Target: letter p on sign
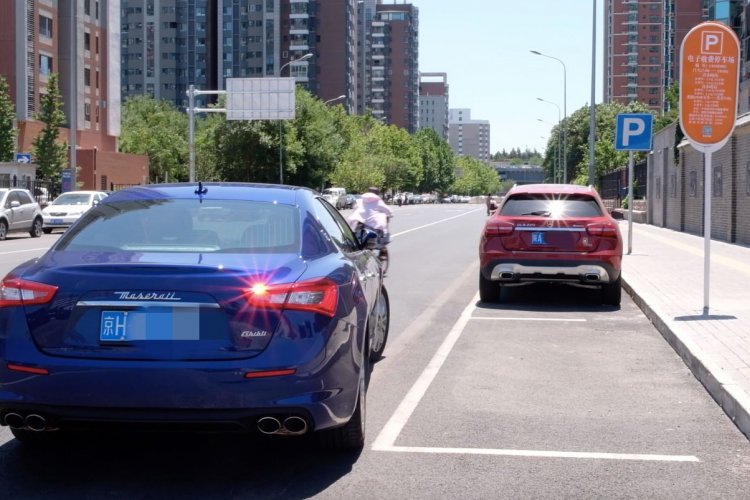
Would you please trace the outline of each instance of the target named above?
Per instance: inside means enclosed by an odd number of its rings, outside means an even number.
[[[615,148],[618,150],[635,151],[651,151],[653,115],[645,113],[643,114],[618,114],[616,122],[616,135]]]
[[[723,33],[719,32],[702,32],[702,47],[701,51],[703,55],[704,54],[714,55],[723,53]]]

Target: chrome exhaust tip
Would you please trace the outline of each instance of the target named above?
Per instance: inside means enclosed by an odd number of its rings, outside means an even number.
[[[12,429],[24,429],[25,425],[24,417],[17,413],[9,413],[5,415],[4,420],[5,424]]]
[[[281,424],[279,420],[273,417],[266,416],[258,420],[257,425],[258,430],[262,433],[267,435],[274,434],[278,433],[281,428]]]
[[[306,421],[302,418],[297,416],[291,416],[284,419],[283,426],[287,434],[292,435],[299,435],[304,434],[307,430],[308,426]]]
[[[509,272],[504,272],[500,273],[500,279],[503,280],[511,280],[514,278],[513,273]]]
[[[600,281],[600,277],[598,274],[594,273],[589,273],[585,275],[585,281],[590,282],[596,282]]]
[[[40,432],[47,430],[47,422],[45,418],[40,415],[36,414],[29,414],[25,420],[25,427],[31,431]]]

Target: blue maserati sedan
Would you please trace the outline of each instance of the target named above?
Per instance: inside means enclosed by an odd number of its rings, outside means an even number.
[[[67,431],[119,428],[178,430],[241,431],[290,436],[316,432],[327,446],[340,449],[360,449],[364,444],[367,379],[371,364],[382,356],[388,334],[389,304],[380,265],[373,253],[374,233],[354,234],[337,210],[314,191],[291,186],[225,183],[147,185],[115,192],[83,215],[42,257],[22,264],[4,278],[0,292],[0,424],[8,426],[20,442],[42,444]]]

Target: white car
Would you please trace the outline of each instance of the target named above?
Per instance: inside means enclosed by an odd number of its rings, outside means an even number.
[[[43,232],[49,234],[54,229],[58,228],[65,229],[74,223],[80,216],[107,196],[108,193],[100,191],[72,191],[64,193],[59,196],[50,204],[42,210],[43,222]]]
[[[42,216],[39,204],[34,200],[29,191],[24,189],[10,188],[0,189],[0,240],[5,240],[8,233],[19,232],[27,232],[33,237],[37,237],[41,236],[42,226]]]

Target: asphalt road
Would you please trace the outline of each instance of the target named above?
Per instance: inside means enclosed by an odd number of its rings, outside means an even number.
[[[256,439],[234,436],[159,435],[77,436],[44,453],[20,447],[5,428],[0,429],[0,491],[9,498],[308,498],[750,498],[750,445],[627,296],[620,308],[602,307],[592,291],[558,287],[526,287],[505,295],[501,305],[480,304],[477,295],[477,239],[485,218],[483,206],[471,205],[395,206],[388,287],[392,310],[391,332],[384,359],[374,367],[368,395],[368,444],[360,454],[344,455],[319,451],[310,439]],[[0,243],[0,275],[25,258],[40,254],[57,236],[32,239],[22,235]]]

